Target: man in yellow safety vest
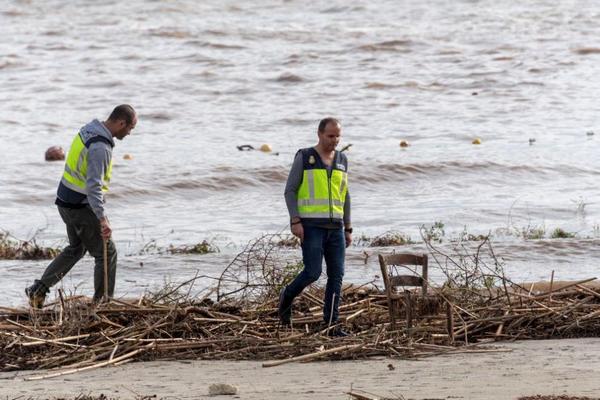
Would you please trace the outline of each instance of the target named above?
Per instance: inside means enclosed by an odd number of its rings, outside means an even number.
[[[329,327],[328,334],[338,336],[346,336],[345,332],[335,325],[338,318],[338,309],[344,272],[345,249],[352,241],[352,231],[350,215],[350,197],[348,189],[348,161],[344,154],[336,150],[342,135],[340,122],[334,118],[326,118],[320,121],[318,128],[318,142],[316,146],[299,150],[296,155],[289,174],[285,190],[285,197],[290,217],[291,232],[301,240],[304,268],[300,274],[287,286],[281,291],[278,310],[280,319],[283,324],[290,324],[291,320],[293,299],[297,296],[309,285],[317,280],[322,272],[322,262],[324,257],[327,268],[327,280],[323,311],[324,323]]]
[[[57,192],[56,204],[60,215],[66,226],[69,243],[62,251],[48,266],[40,279],[25,290],[32,307],[41,308],[50,287],[60,281],[83,256],[87,250],[95,259],[94,282],[94,301],[99,303],[104,293],[104,259],[103,242],[107,241],[108,279],[107,296],[112,297],[114,292],[117,256],[116,248],[111,238],[112,230],[104,210],[104,193],[107,192],[112,170],[112,150],[115,144],[114,138],[121,140],[133,130],[137,123],[137,116],[135,111],[130,105],[124,104],[116,107],[105,122],[96,119],[82,127],[75,136],[67,157],[63,174]]]

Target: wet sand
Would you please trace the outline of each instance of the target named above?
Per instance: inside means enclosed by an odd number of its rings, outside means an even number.
[[[461,354],[434,357],[416,361],[406,361],[381,358],[362,361],[292,363],[264,369],[261,362],[249,361],[240,362],[226,361],[185,361],[133,363],[38,381],[22,381],[24,377],[41,373],[28,371],[0,374],[0,398],[14,399],[20,396],[38,398],[61,396],[74,396],[80,393],[99,395],[100,393],[119,398],[134,398],[136,394],[185,399],[208,398],[208,386],[214,383],[225,383],[238,386],[238,396],[219,396],[223,398],[290,400],[303,399],[348,399],[346,392],[353,388],[389,397],[403,397],[408,399],[514,399],[523,395],[546,394],[564,394],[597,397],[600,392],[600,380],[597,373],[600,369],[600,338],[590,338],[504,343],[501,347],[512,351],[493,353]]]

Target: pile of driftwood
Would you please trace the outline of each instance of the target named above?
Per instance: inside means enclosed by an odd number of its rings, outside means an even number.
[[[319,288],[306,291],[296,303],[292,327],[280,326],[276,313],[276,298],[241,307],[231,300],[213,303],[209,299],[171,303],[151,302],[145,297],[136,302],[115,300],[110,303],[94,307],[80,297],[63,298],[41,310],[0,308],[0,369],[4,371],[26,369],[69,368],[45,376],[60,375],[113,364],[118,365],[135,360],[206,359],[254,359],[271,360],[263,366],[273,366],[292,361],[304,361],[320,359],[349,359],[375,356],[406,357],[422,357],[453,352],[498,350],[476,347],[480,343],[498,340],[585,336],[598,335],[600,331],[600,293],[585,286],[583,281],[555,288],[551,292],[536,295],[518,290],[502,293],[485,304],[453,303],[451,291],[437,293],[415,303],[411,329],[401,318],[395,330],[391,330],[386,296],[375,290],[352,286],[345,287],[339,322],[350,335],[346,337],[329,337],[328,333],[337,327],[322,324],[322,292]],[[454,325],[448,324],[447,303],[451,308]]]
[[[277,299],[280,288],[302,268],[280,245],[281,236],[264,236],[251,244],[226,267],[213,290],[201,295],[191,295],[195,278],[176,287],[134,300],[112,300],[109,304],[93,305],[84,297],[67,297],[59,290],[57,299],[40,310],[0,307],[0,371],[31,369],[58,369],[52,372],[25,379],[38,379],[140,360],[220,359],[237,360],[268,360],[262,365],[269,367],[289,362],[331,359],[352,359],[379,356],[402,358],[419,358],[446,353],[504,351],[479,344],[505,340],[597,336],[600,332],[600,291],[587,280],[567,283],[551,282],[548,286],[514,284],[505,277],[491,247],[484,251],[487,241],[482,242],[473,254],[457,249],[451,258],[432,247],[429,252],[448,279],[441,285],[431,285],[425,298],[419,292],[407,297],[412,300],[398,305],[395,328],[391,325],[386,294],[374,282],[361,286],[349,285],[344,288],[338,324],[324,324],[322,320],[323,290],[317,287],[309,288],[295,301],[292,326],[281,326],[277,316]],[[329,335],[340,327],[350,334],[345,337]]]
[[[137,302],[114,301],[94,308],[81,298],[66,298],[41,310],[0,308],[0,370],[51,368],[68,366],[74,370],[88,369],[111,364],[120,364],[133,360],[170,359],[280,359],[266,366],[295,359],[366,357],[376,355],[423,356],[454,348],[415,342],[398,332],[390,332],[387,328],[388,317],[385,296],[362,289],[348,287],[345,294],[346,303],[341,307],[340,321],[352,335],[345,338],[330,337],[326,334],[337,327],[322,324],[322,293],[318,289],[306,291],[296,304],[293,327],[280,326],[276,313],[276,299],[270,299],[250,307],[241,308],[230,301],[213,304],[208,300],[176,303],[150,303],[147,298]],[[431,321],[430,331],[436,323]]]

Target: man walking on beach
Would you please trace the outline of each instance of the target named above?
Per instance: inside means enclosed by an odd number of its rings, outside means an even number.
[[[304,269],[280,294],[278,311],[281,322],[286,325],[291,324],[292,306],[293,300],[309,285],[318,280],[322,271],[322,262],[325,257],[327,277],[323,312],[324,324],[328,326],[335,324],[338,318],[338,309],[344,272],[345,248],[351,244],[350,195],[348,191],[347,178],[348,163],[345,154],[335,150],[342,136],[340,122],[334,118],[326,118],[320,121],[318,128],[318,144],[314,147],[301,149],[297,152],[289,174],[285,190],[285,198],[290,217],[291,232],[301,240]],[[339,336],[347,335],[338,327],[330,330],[329,334]]]
[[[112,297],[114,292],[117,256],[116,249],[111,237],[112,230],[104,211],[104,193],[107,192],[112,170],[112,150],[115,144],[114,138],[121,140],[133,130],[137,123],[137,116],[135,111],[130,105],[124,104],[116,107],[105,122],[95,119],[81,128],[73,141],[67,157],[64,172],[58,188],[56,202],[59,213],[66,226],[69,244],[48,266],[40,279],[35,281],[33,285],[25,289],[32,307],[41,308],[50,287],[59,282],[84,255],[87,250],[95,258],[93,302],[100,302],[104,293],[104,262],[103,241],[107,241],[108,277],[108,297]]]

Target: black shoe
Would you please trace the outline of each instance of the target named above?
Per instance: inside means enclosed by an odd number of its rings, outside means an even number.
[[[333,326],[323,334],[327,335],[325,336],[334,337],[346,337],[351,335],[348,332],[344,331],[341,326]],[[323,324],[323,329],[321,330],[326,330],[328,325],[327,324]]]
[[[25,289],[25,293],[29,299],[29,303],[31,307],[39,309],[43,307],[46,295],[49,291],[48,287],[45,284],[38,280],[35,280],[33,285]]]
[[[291,325],[292,307],[292,300],[288,299],[285,294],[286,288],[281,291],[279,298],[278,309],[278,314],[280,321],[282,325]]]

